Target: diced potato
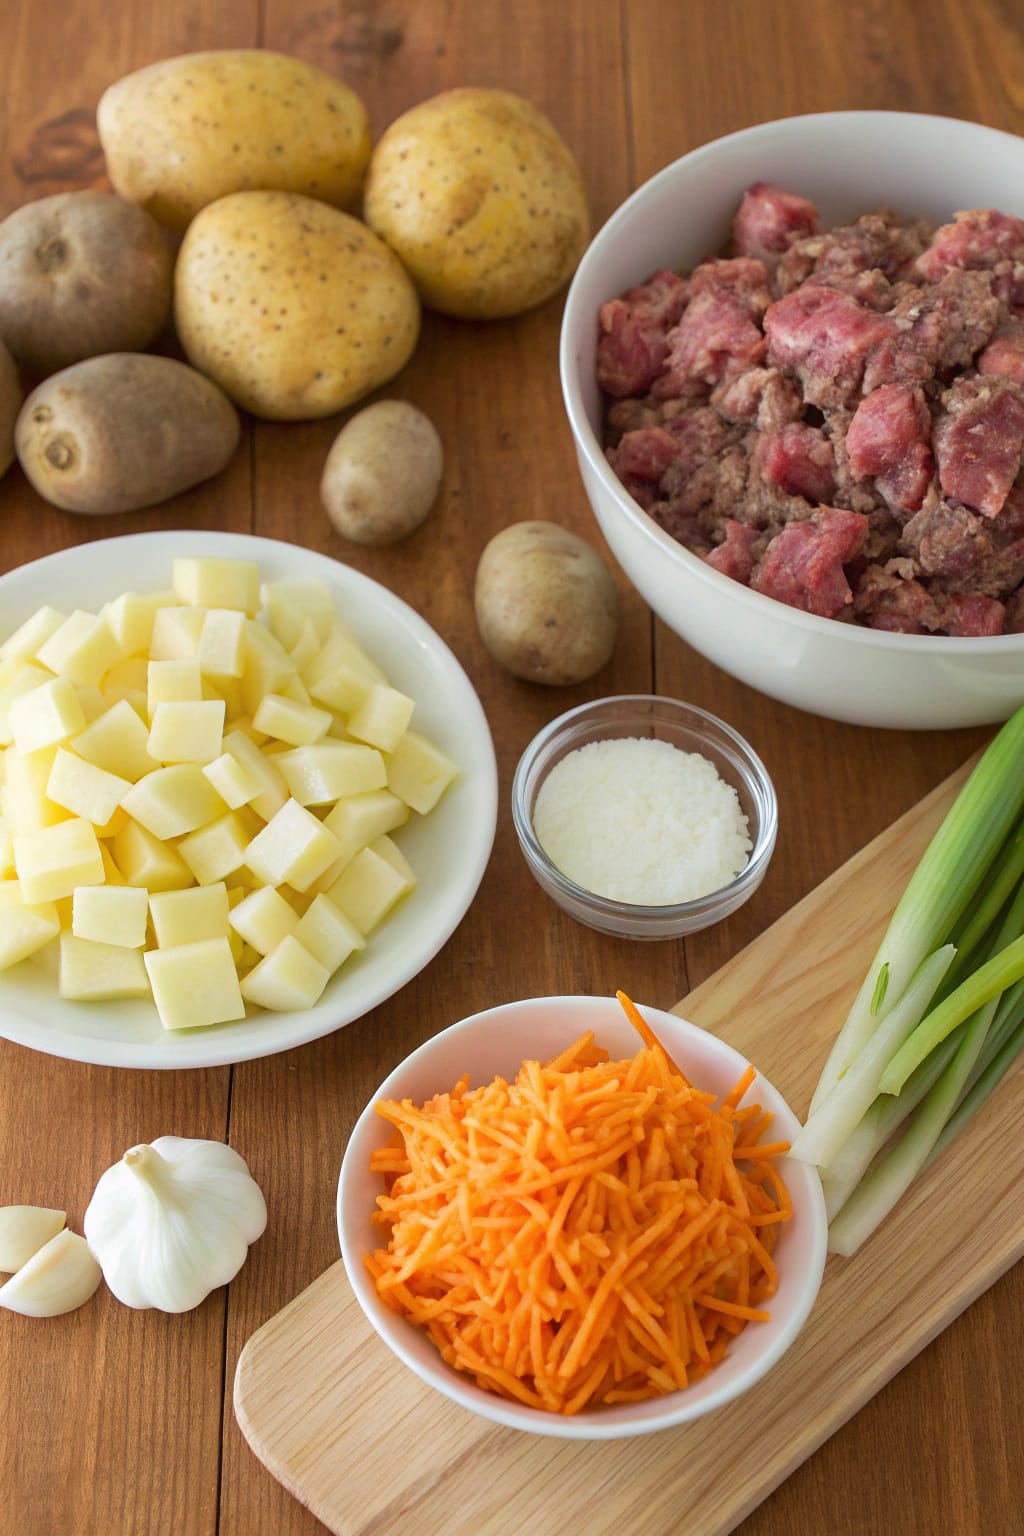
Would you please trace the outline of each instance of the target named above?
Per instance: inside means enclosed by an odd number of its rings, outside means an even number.
[[[262,698],[253,715],[253,723],[256,729],[296,747],[313,744],[326,734],[332,723],[329,711],[270,692]]]
[[[38,831],[15,835],[13,839],[15,866],[24,901],[32,905],[72,895],[76,886],[102,883],[104,878],[103,863],[98,840],[91,824],[79,818],[73,818]]]
[[[71,740],[71,746],[80,757],[109,772],[115,773],[134,783],[160,766],[147,750],[148,727],[128,702],[121,700],[114,704]]]
[[[258,612],[260,601],[259,567],[253,562],[228,558],[199,556],[174,558],[172,566],[172,585],[179,602],[205,608],[238,609],[252,617]]]
[[[200,887],[155,893],[148,900],[158,947],[165,949],[206,939],[227,937],[229,933],[229,907],[226,886],[222,882]]]
[[[348,717],[348,730],[351,735],[383,751],[394,752],[406,730],[412,717],[415,706],[411,698],[388,685],[374,684],[359,705]]]
[[[223,699],[226,707],[225,724],[247,718],[246,714],[241,679],[223,676],[214,677],[210,675],[203,678],[203,699]]]
[[[295,668],[279,640],[259,623],[250,622],[246,625],[244,637],[244,660],[242,680],[243,699],[247,713],[254,715],[265,695],[279,692],[295,674]]]
[[[170,1030],[198,1027],[244,1018],[245,1007],[229,942],[226,936],[201,940],[165,949],[148,950],[143,955],[162,1026]]]
[[[296,928],[299,918],[295,910],[273,886],[262,886],[245,896],[229,913],[230,925],[248,945],[261,955],[268,955],[286,935]]]
[[[218,758],[202,767],[204,775],[227,805],[232,809],[236,809],[252,800],[260,792],[260,782],[251,769],[227,752],[223,752]]]
[[[150,986],[141,950],[76,936],[73,932],[65,930],[60,934],[60,957],[58,986],[61,997],[68,1000],[97,1001],[149,996]]]
[[[333,597],[324,583],[315,578],[273,581],[262,585],[260,596],[271,630],[285,648],[290,651],[297,642],[307,621],[312,623],[319,645],[326,640],[336,619]]]
[[[225,815],[181,839],[177,845],[178,851],[201,886],[222,880],[239,869],[245,860],[252,832],[238,812],[230,811]]]
[[[18,880],[0,880],[0,970],[4,970],[43,949],[60,932],[60,922],[54,902],[26,903],[23,899],[22,890]]]
[[[122,654],[120,645],[103,617],[81,610],[74,610],[37,650],[36,657],[41,664],[75,684],[96,684],[107,670]]]
[[[158,704],[153,712],[147,748],[151,756],[165,764],[208,764],[221,754],[226,707],[223,699],[197,702],[170,702]]]
[[[366,947],[366,939],[345,914],[326,896],[321,894],[316,896],[295,927],[294,934],[301,944],[333,975],[352,953]]]
[[[113,858],[124,882],[129,885],[147,888],[149,892],[181,889],[193,885],[193,875],[173,844],[165,842],[130,817],[124,827],[115,834],[112,841]]]
[[[110,822],[123,797],[131,787],[130,781],[96,766],[63,748],[57,748],[46,786],[46,796],[51,802],[92,823],[99,829]]]
[[[386,768],[381,754],[374,748],[359,744],[322,741],[312,745],[296,747],[275,757],[275,766],[282,776],[293,798],[301,805],[326,805],[348,796],[357,795],[383,787],[386,783]]]
[[[4,672],[0,676],[0,746],[8,746],[13,740],[13,730],[10,718],[11,707],[15,699],[53,680],[51,672],[31,661],[18,659],[2,664]]]
[[[299,673],[315,659],[319,652],[320,642],[314,623],[310,619],[306,619],[295,643],[288,648],[288,656],[294,667]]]
[[[325,894],[350,920],[364,936],[369,934],[393,908],[400,898],[412,889],[413,882],[376,848],[366,847],[356,854]]]
[[[381,835],[373,840],[370,846],[371,851],[387,861],[391,866],[407,883],[409,888],[413,888],[417,882],[415,872],[400,849],[388,835]]]
[[[357,708],[373,685],[387,683],[387,677],[351,636],[339,628],[331,633],[318,655],[302,673],[303,680],[312,698],[318,702],[347,715]]]
[[[126,883],[122,874],[114,860],[107,843],[101,837],[100,842],[101,855],[103,860],[105,882],[106,886],[121,886]],[[126,816],[124,821],[112,836],[115,837],[129,824]]]
[[[286,935],[270,954],[261,960],[242,980],[240,986],[242,996],[248,1001],[274,1011],[291,1011],[308,1009],[316,1003],[326,986],[330,973],[293,935]]]
[[[72,932],[76,937],[119,947],[135,949],[144,947],[146,941],[149,898],[146,890],[125,885],[109,885],[79,886],[73,893]]]
[[[14,743],[22,754],[28,754],[44,747],[64,742],[87,726],[86,717],[73,682],[64,677],[57,677],[10,701],[10,725]]]
[[[197,657],[205,613],[200,607],[172,607],[158,608],[154,615],[150,644],[150,660],[192,659]]]
[[[250,796],[248,803],[264,821],[268,822],[285,803],[289,797],[285,782],[273,763],[264,756],[259,747],[245,731],[237,727],[225,734],[223,741],[224,751],[236,760],[243,769],[247,770],[260,786],[257,794]]]
[[[121,699],[125,699],[141,714],[147,713],[148,663],[141,655],[122,658],[112,666],[103,677],[100,694],[106,709]]]
[[[203,700],[203,688],[199,660],[194,658],[167,660],[151,660],[148,664],[146,676],[147,714],[151,718],[159,704],[174,702],[182,703]]]
[[[226,808],[198,765],[183,763],[159,768],[134,784],[123,798],[122,804],[128,814],[159,839],[171,839],[196,830],[223,815]]]
[[[248,846],[245,861],[251,871],[265,884],[277,886],[286,883],[301,893],[338,857],[340,849],[337,839],[318,819],[293,799],[289,799]]]
[[[38,650],[65,621],[66,615],[47,604],[38,609],[6,638],[0,646],[0,661],[13,658],[32,659]]]
[[[284,684],[281,690],[281,697],[307,706],[311,706],[311,698],[300,676],[296,673]]]
[[[457,775],[457,766],[426,736],[409,729],[393,751],[386,759],[388,788],[414,810],[421,814],[427,814],[436,805],[444,791]]]
[[[341,857],[347,862],[361,849],[383,834],[396,830],[409,820],[409,807],[389,790],[385,788],[339,800],[324,819],[324,825],[337,837],[342,849]]]
[[[126,592],[106,604],[102,611],[108,625],[118,641],[122,654],[126,657],[138,657],[150,649],[154,617],[158,609],[174,605],[175,599],[172,591],[163,590],[148,593]]]
[[[34,832],[70,819],[70,813],[48,799],[46,790],[57,748],[44,748],[26,755],[19,753],[15,747],[9,747],[4,755],[5,777],[2,794],[4,820],[11,834]]]
[[[245,642],[246,617],[243,611],[220,608],[209,608],[206,613],[200,638],[198,661],[204,675],[238,679],[243,676],[246,651]]]

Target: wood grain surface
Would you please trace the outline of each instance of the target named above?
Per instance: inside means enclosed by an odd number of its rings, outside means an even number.
[[[247,426],[242,447],[222,477],[155,511],[97,520],[48,509],[13,469],[0,484],[0,570],[85,540],[162,527],[220,528],[284,537],[350,562],[412,603],[451,644],[479,690],[495,736],[503,795],[497,842],[480,894],[455,936],[423,974],[381,1009],[326,1040],[274,1058],[207,1073],[134,1074],[65,1063],[0,1042],[0,1201],[64,1205],[77,1228],[99,1173],[130,1144],[162,1134],[225,1137],[248,1159],[268,1198],[270,1225],[233,1286],[179,1319],[128,1311],[102,1291],[84,1310],[48,1324],[1,1315],[0,1528],[40,1536],[70,1531],[96,1536],[310,1536],[322,1527],[255,1459],[233,1420],[230,1385],[245,1340],[337,1260],[333,1192],[347,1131],[373,1088],[408,1050],[455,1018],[502,999],[544,992],[626,990],[666,1006],[699,984],[962,762],[987,734],[883,732],[840,726],[779,706],[722,675],[661,627],[620,575],[623,622],[613,662],[586,686],[551,693],[500,674],[482,649],[472,615],[475,560],[493,532],[522,517],[550,517],[600,542],[577,476],[556,380],[560,298],[515,321],[471,326],[428,316],[418,353],[391,391],[428,409],[448,447],[444,488],[437,511],[410,541],[389,550],[359,550],[334,536],[316,499],[320,467],[339,422]],[[340,0],[181,0],[174,6],[135,0],[12,0],[0,9],[0,216],[35,196],[105,182],[93,115],[102,89],[128,70],[189,49],[262,45],[293,53],[340,75],[364,97],[376,133],[409,104],[454,84],[500,85],[530,95],[550,116],[578,154],[597,226],[641,179],[703,140],[761,120],[824,108],[892,107],[952,113],[1018,132],[1024,127],[1024,16],[1013,0],[862,0],[847,6],[820,0]],[[518,853],[507,808],[513,766],[532,733],[568,706],[605,694],[655,688],[710,708],[752,738],[779,789],[781,832],[769,879],[731,920],[684,943],[637,945],[608,940],[570,922],[535,887]],[[1012,1532],[1018,1523],[1024,1453],[1024,1279],[1019,1266],[988,1292],[743,1523],[744,1536]],[[444,1528],[385,1524],[384,1536],[446,1536]],[[679,1528],[642,1524],[654,1536]]]

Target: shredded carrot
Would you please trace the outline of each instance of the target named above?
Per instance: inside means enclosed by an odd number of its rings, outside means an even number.
[[[604,1403],[629,1402],[684,1388],[716,1367],[741,1329],[770,1317],[763,1304],[777,1289],[778,1277],[773,1255],[779,1224],[793,1217],[792,1201],[774,1160],[789,1150],[787,1141],[761,1141],[773,1118],[756,1104],[740,1105],[756,1077],[750,1067],[720,1103],[688,1082],[628,997],[618,997],[644,1044],[633,1059],[612,1061],[588,1032],[548,1063],[524,1062],[515,1078],[470,1089],[467,1078],[418,1107],[408,1100],[379,1102],[375,1108],[395,1127],[398,1139],[372,1156],[371,1169],[386,1179],[375,1218],[387,1231],[387,1243],[366,1259],[382,1300],[428,1332],[449,1365],[472,1376],[481,1387],[541,1409],[570,1415]]]

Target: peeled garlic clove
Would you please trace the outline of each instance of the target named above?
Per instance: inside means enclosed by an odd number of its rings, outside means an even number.
[[[100,1283],[102,1272],[84,1238],[68,1230],[63,1230],[53,1237],[28,1260],[0,1289],[0,1305],[25,1316],[54,1317],[75,1310],[91,1297]]]
[[[26,1264],[30,1258],[63,1229],[66,1221],[66,1212],[26,1205],[0,1206],[0,1273],[12,1274]]]

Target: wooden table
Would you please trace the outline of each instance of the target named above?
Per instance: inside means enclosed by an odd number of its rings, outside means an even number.
[[[613,662],[585,687],[549,692],[502,675],[482,649],[471,610],[474,565],[488,537],[513,520],[548,516],[600,542],[579,483],[560,405],[556,361],[560,300],[514,322],[477,326],[428,317],[419,351],[392,391],[427,407],[447,442],[448,467],[441,504],[419,534],[391,550],[365,551],[334,537],[316,498],[319,469],[339,422],[247,426],[242,448],[223,477],[156,511],[95,521],[48,510],[13,469],[0,487],[0,570],[87,539],[165,527],[227,529],[289,539],[353,564],[409,600],[452,645],[478,688],[492,726],[501,772],[501,813],[493,858],[476,903],[447,947],[412,985],[364,1020],[308,1047],[229,1069],[144,1074],[70,1064],[0,1042],[0,1202],[63,1204],[78,1229],[97,1176],[131,1144],[166,1133],[226,1139],[247,1158],[267,1197],[270,1225],[236,1282],[182,1318],[124,1309],[103,1289],[85,1309],[50,1324],[0,1315],[2,1528],[39,1535],[66,1530],[103,1536],[300,1536],[323,1528],[276,1484],[249,1451],[232,1418],[230,1389],[236,1358],[249,1335],[337,1258],[332,1197],[349,1126],[371,1091],[401,1055],[455,1018],[513,995],[622,988],[652,1005],[671,1006],[963,760],[989,733],[919,734],[848,728],[782,707],[722,675],[660,626],[621,576],[622,628]],[[93,108],[107,83],[157,58],[203,48],[261,45],[293,53],[343,76],[365,99],[376,133],[411,103],[458,83],[505,86],[537,100],[577,151],[599,224],[638,182],[700,142],[763,119],[822,109],[899,107],[964,116],[1016,131],[1024,127],[1024,12],[1000,0],[835,4],[825,0],[660,0],[347,0],[315,6],[303,0],[185,0],[178,5],[37,2],[6,7],[0,26],[0,213],[49,192],[104,183]],[[534,885],[518,853],[507,807],[513,765],[535,730],[566,708],[600,694],[655,689],[712,709],[751,737],[778,785],[782,829],[770,876],[754,899],[729,921],[684,943],[633,945],[600,937],[564,917]],[[1010,1532],[1019,1518],[1024,1442],[1024,1274],[1018,1265],[744,1523],[746,1536]]]

